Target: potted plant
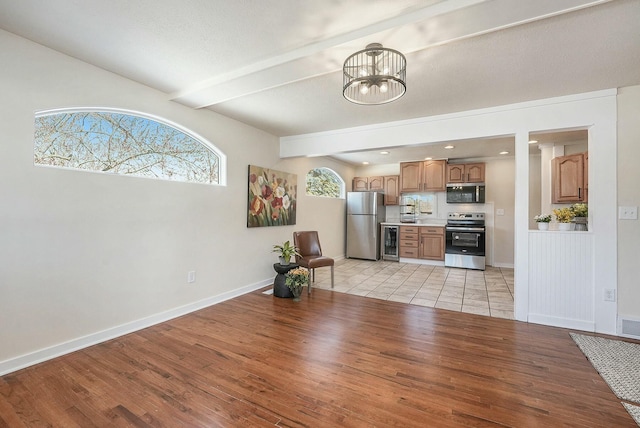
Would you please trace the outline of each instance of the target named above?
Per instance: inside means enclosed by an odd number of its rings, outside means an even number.
[[[305,268],[299,267],[289,271],[289,272],[285,274],[285,282],[291,291],[294,297],[293,301],[300,301],[301,292],[304,285],[308,285],[309,277],[309,271]]]
[[[550,221],[551,221],[551,215],[545,214],[540,214],[533,217],[536,222],[539,230],[548,230]]]
[[[574,212],[571,208],[565,207],[566,208],[554,209],[553,212],[556,217],[556,219],[559,223],[558,230],[566,231],[571,230],[571,222],[575,216]]]
[[[588,208],[587,204],[583,203],[574,203],[570,208],[574,213],[575,217],[587,217],[588,215]]]
[[[274,245],[272,252],[279,253],[279,260],[281,265],[288,265],[292,256],[300,255],[295,246],[290,243],[290,241],[286,241],[281,245]]]
[[[576,230],[582,230],[587,231],[588,215],[588,208],[587,204],[583,203],[574,203],[570,208],[573,212],[575,217],[574,217],[573,221],[576,225]]]

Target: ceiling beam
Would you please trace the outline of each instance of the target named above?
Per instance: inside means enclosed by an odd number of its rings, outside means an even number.
[[[416,9],[388,19],[271,57],[235,70],[206,79],[183,90],[172,93],[170,99],[193,108],[204,108],[227,101],[325,74],[339,72],[346,49],[349,54],[361,48],[376,35],[376,41],[385,41],[406,54],[468,38],[493,32],[608,2],[612,0],[538,0],[513,8],[512,0],[451,0]],[[425,35],[423,28],[436,28],[438,33]],[[434,20],[427,25],[428,20]]]

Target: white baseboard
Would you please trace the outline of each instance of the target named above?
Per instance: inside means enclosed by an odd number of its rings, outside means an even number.
[[[147,317],[68,341],[0,362],[0,376],[82,349],[109,340],[167,321],[239,296],[257,290],[273,283],[273,277],[259,282],[215,296],[211,297]]]
[[[511,264],[507,263],[495,263],[495,262],[490,266],[498,268],[507,268],[514,269],[514,265],[512,262]]]
[[[399,260],[400,263],[420,264],[422,265],[443,266],[444,266],[444,261],[441,261],[422,259],[406,258],[400,257]]]
[[[595,322],[556,317],[539,314],[530,314],[528,316],[528,322],[532,323],[565,328],[591,332],[595,332]]]

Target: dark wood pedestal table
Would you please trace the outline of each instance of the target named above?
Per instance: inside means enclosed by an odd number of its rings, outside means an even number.
[[[283,265],[279,263],[275,263],[273,266],[277,274],[274,280],[273,289],[273,295],[277,297],[286,298],[293,298],[293,294],[285,282],[285,274],[291,270],[299,267],[299,265],[294,263],[290,263],[287,265]]]

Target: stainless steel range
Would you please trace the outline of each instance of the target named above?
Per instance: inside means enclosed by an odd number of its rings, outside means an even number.
[[[445,254],[445,266],[454,267],[485,270],[485,213],[459,213],[453,212],[448,214],[447,223],[445,230],[446,239]]]

